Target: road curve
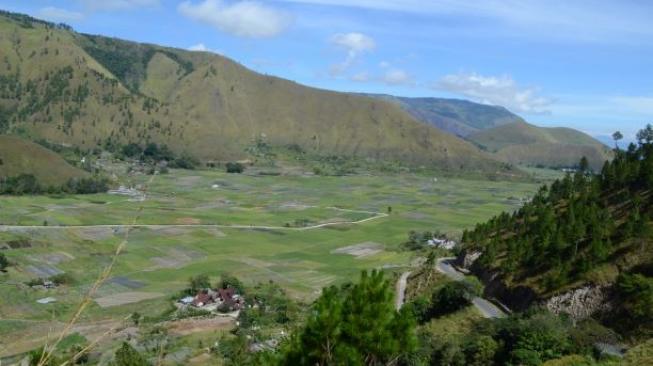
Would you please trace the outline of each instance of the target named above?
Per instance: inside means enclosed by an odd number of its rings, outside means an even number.
[[[405,296],[407,284],[407,280],[411,273],[410,271],[402,273],[396,285],[396,295],[395,304],[396,310],[400,310],[403,305],[404,305],[405,301]]]
[[[489,301],[480,297],[475,297],[472,299],[472,303],[479,311],[484,318],[501,318],[506,316],[506,313],[504,312],[498,307]],[[454,281],[462,281],[465,277],[463,274],[456,270],[454,266],[449,263],[456,258],[454,257],[446,257],[444,258],[439,258],[436,263],[436,269]]]

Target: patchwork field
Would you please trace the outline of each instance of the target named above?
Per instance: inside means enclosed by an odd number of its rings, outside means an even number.
[[[76,196],[0,197],[0,249],[14,264],[0,279],[0,356],[23,352],[41,343],[69,319],[102,270],[110,263],[118,245],[129,237],[109,277],[93,296],[93,300],[78,325],[113,324],[110,320],[121,319],[136,311],[147,316],[155,316],[169,307],[173,295],[186,286],[189,277],[205,272],[216,278],[222,272],[232,273],[248,283],[275,280],[297,298],[307,300],[315,297],[322,287],[355,278],[362,269],[381,268],[401,270],[411,264],[411,253],[398,250],[410,230],[437,230],[454,234],[503,210],[516,208],[537,189],[536,183],[514,183],[438,178],[414,175],[328,177],[296,175],[287,176],[232,175],[214,171],[193,171],[173,170],[170,174],[157,176],[148,184],[149,176],[123,177],[125,185],[146,191],[144,201],[134,200],[127,196],[107,194]],[[62,273],[70,275],[73,283],[53,289],[34,289],[24,284],[29,280]],[[35,301],[51,296],[57,301],[42,305]],[[97,333],[105,329],[91,326],[87,333]]]

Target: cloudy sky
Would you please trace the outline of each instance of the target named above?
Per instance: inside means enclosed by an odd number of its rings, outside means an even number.
[[[564,125],[576,127],[593,135],[609,134],[618,129],[630,136],[646,123],[653,122],[653,1],[517,0],[245,0],[0,0],[0,8],[72,25],[78,31],[223,54],[259,72],[280,76],[308,85],[336,90],[384,93],[406,96],[428,96],[464,98],[484,103],[502,105],[535,123],[549,126]]]

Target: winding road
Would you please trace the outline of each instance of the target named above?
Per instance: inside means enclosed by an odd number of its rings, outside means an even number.
[[[403,305],[404,305],[405,301],[405,296],[407,284],[407,280],[411,273],[410,271],[402,273],[396,285],[396,292],[397,294],[395,302],[395,306],[396,310],[400,310]]]
[[[501,318],[506,316],[506,313],[498,307],[489,301],[480,297],[474,297],[472,300],[472,304],[476,307],[485,318]],[[447,257],[443,258],[438,258],[436,265],[436,269],[454,281],[461,281],[466,277],[452,266],[450,262],[456,259],[454,257]]]

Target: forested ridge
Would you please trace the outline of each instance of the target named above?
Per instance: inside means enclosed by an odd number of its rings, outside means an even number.
[[[477,269],[498,274],[507,287],[527,286],[542,297],[584,283],[616,283],[615,288],[631,318],[650,323],[653,316],[653,282],[651,240],[653,169],[653,127],[649,125],[638,133],[638,144],[631,144],[626,150],[616,149],[614,160],[605,163],[601,171],[595,173],[589,170],[586,160],[581,161],[578,171],[541,188],[531,201],[512,214],[505,212],[463,234],[464,253],[482,252],[474,265]]]

